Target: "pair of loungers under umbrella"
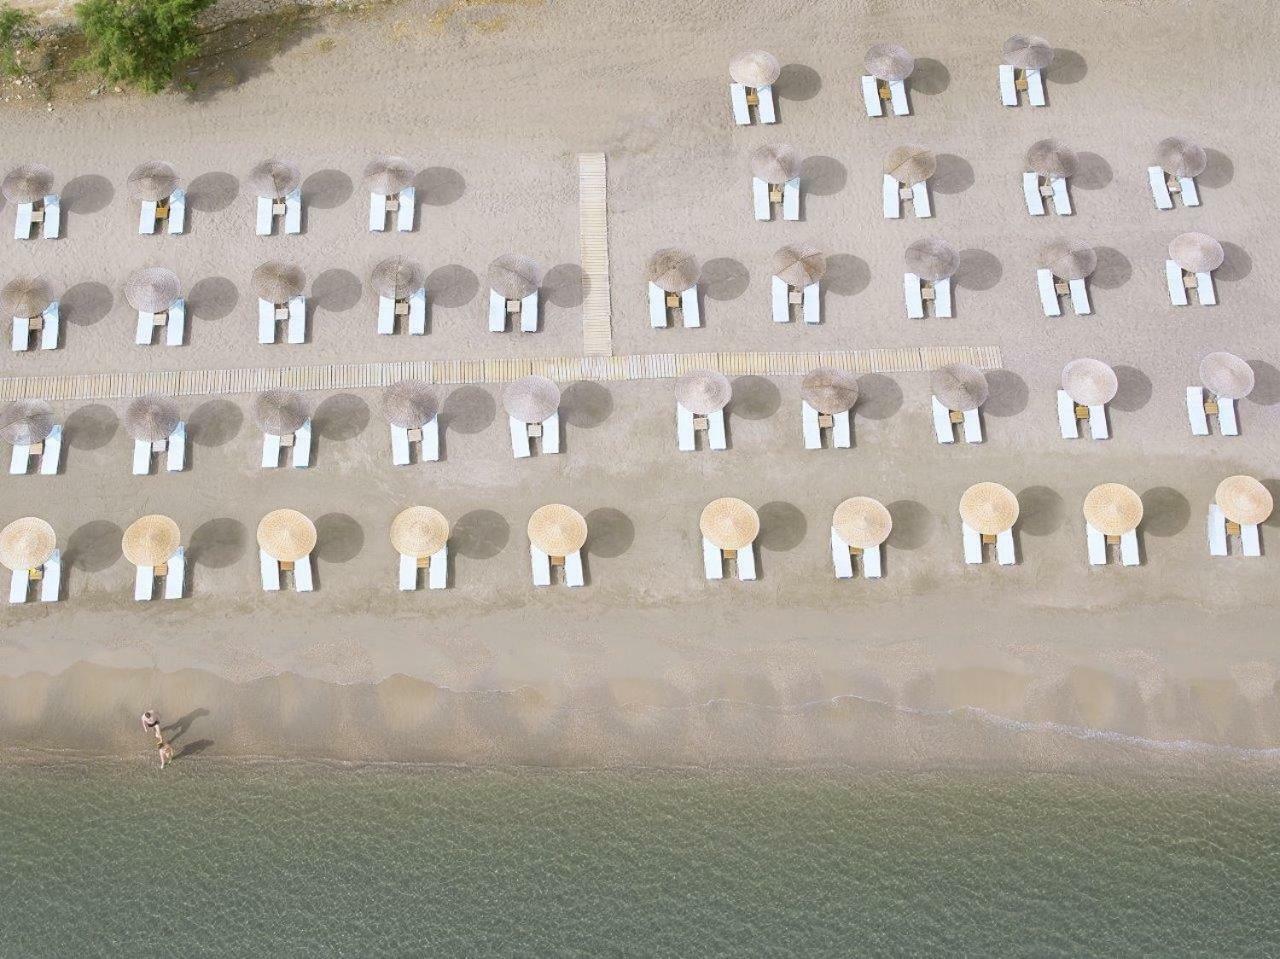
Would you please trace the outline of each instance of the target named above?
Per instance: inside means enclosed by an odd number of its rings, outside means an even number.
[[[928,186],[928,180],[936,173],[937,157],[931,150],[919,144],[904,144],[892,150],[886,157],[883,164],[882,185],[883,216],[887,219],[900,219],[908,209],[918,218],[929,218],[933,216]]]
[[[180,280],[174,271],[163,267],[149,267],[134,271],[127,279],[124,289],[125,299],[136,312],[135,344],[150,346],[158,329],[164,329],[163,342],[169,346],[182,346],[185,339],[186,305]]]
[[[781,73],[781,66],[777,58],[767,51],[751,50],[735,55],[729,62],[730,86],[730,102],[734,122],[738,125],[751,125],[753,120],[763,124],[777,123],[776,104],[773,87]]]
[[[1225,261],[1225,252],[1222,246],[1215,238],[1201,232],[1188,232],[1179,235],[1170,242],[1165,267],[1168,290],[1171,304],[1175,306],[1185,306],[1191,303],[1193,297],[1202,306],[1217,305],[1216,292],[1212,274]]]
[[[427,331],[427,305],[426,274],[420,265],[404,257],[396,256],[380,261],[371,272],[371,284],[378,297],[377,334],[390,336],[396,332],[397,321],[403,322],[411,335],[424,335]]]
[[[254,400],[251,411],[253,421],[263,434],[263,444],[260,465],[264,468],[277,468],[286,463],[295,468],[308,468],[311,464],[313,433],[309,404],[300,392],[286,389],[272,389],[259,394]]]
[[[258,303],[258,342],[265,345],[277,343],[283,325],[285,342],[295,345],[305,343],[307,334],[307,318],[306,299],[304,294],[306,279],[302,270],[294,264],[276,260],[269,260],[259,265],[251,274],[251,285]]]
[[[0,411],[0,437],[12,446],[9,473],[13,475],[26,475],[35,463],[39,475],[56,475],[60,469],[63,429],[55,420],[51,406],[42,400],[16,400],[5,405]]]
[[[1248,396],[1255,386],[1255,375],[1251,366],[1240,357],[1225,351],[1218,351],[1205,355],[1199,366],[1200,386],[1187,387],[1186,403],[1192,434],[1198,436],[1210,435],[1210,421],[1216,419],[1220,436],[1239,436],[1239,423],[1236,402]]]
[[[411,232],[414,228],[416,208],[415,171],[408,161],[398,156],[383,155],[374,159],[364,169],[363,177],[370,196],[368,228],[370,232],[386,232],[390,220],[397,232]]]
[[[1239,552],[1246,557],[1261,557],[1260,526],[1270,517],[1274,506],[1272,494],[1258,479],[1247,475],[1236,475],[1225,478],[1217,487],[1207,518],[1207,529],[1210,556],[1229,556],[1231,540],[1237,540]]]
[[[261,236],[269,236],[275,231],[276,221],[280,220],[284,234],[297,234],[301,232],[303,204],[301,189],[301,173],[295,165],[281,159],[271,158],[256,165],[249,173],[248,180],[249,185],[256,195],[255,234]]]
[[[51,286],[43,277],[27,275],[13,278],[0,290],[0,314],[12,319],[11,348],[13,352],[25,352],[34,348],[45,350],[57,349],[60,341],[60,306]]]
[[[439,461],[440,445],[438,407],[434,394],[426,383],[411,378],[397,382],[385,390],[382,397],[382,412],[389,424],[393,465],[408,465],[412,463],[413,448],[418,447],[420,462]]]
[[[1198,207],[1200,203],[1196,179],[1207,167],[1208,159],[1206,151],[1197,143],[1185,137],[1173,136],[1160,141],[1156,149],[1156,163],[1147,168],[1152,197],[1158,210],[1169,210],[1174,209],[1176,197],[1184,207]]]
[[[142,163],[131,172],[127,180],[127,188],[131,197],[139,203],[138,233],[142,235],[155,235],[162,226],[168,235],[180,235],[185,231],[186,209],[186,197],[177,170],[171,163],[161,160],[153,160]]]
[[[40,164],[24,164],[9,171],[0,183],[0,191],[15,210],[14,238],[21,240],[31,239],[34,234],[50,239],[57,239],[60,235],[61,223],[61,209],[60,196],[54,188],[55,177],[52,170]]]
[[[57,601],[60,597],[62,568],[61,555],[53,527],[46,521],[37,517],[23,517],[8,523],[0,532],[0,564],[11,571],[9,604],[25,603],[34,595],[44,602]]]
[[[749,165],[752,178],[752,192],[753,214],[757,221],[772,221],[774,208],[779,208],[783,220],[794,221],[800,219],[801,197],[801,163],[799,155],[793,147],[787,144],[778,143],[761,145],[752,151],[749,158]]]
[[[162,580],[164,584],[162,594],[165,599],[182,599],[185,593],[186,559],[185,551],[181,544],[181,533],[178,524],[170,517],[158,513],[137,518],[125,531],[122,540],[122,552],[126,559],[136,567],[134,591],[134,601],[149,601],[154,598],[156,580]]]
[[[186,448],[186,428],[177,405],[172,399],[158,394],[148,394],[131,401],[124,418],[126,431],[134,441],[132,471],[133,475],[146,475],[151,472],[153,463],[157,458],[164,463],[166,472],[180,472],[185,468]]]
[[[930,310],[937,318],[953,318],[953,288],[952,279],[959,267],[960,259],[958,251],[949,243],[938,237],[925,237],[913,242],[904,252],[904,297],[908,319],[923,319]]]
[[[1047,40],[1037,35],[1016,34],[1005,41],[1002,47],[1000,64],[998,68],[998,79],[1001,101],[1005,107],[1019,107],[1023,96],[1032,107],[1043,107],[1047,105],[1043,72],[1053,61],[1055,52]]]
[[[648,262],[646,269],[650,326],[659,329],[675,324],[687,328],[698,328],[702,324],[698,291],[699,267],[692,254],[679,248],[665,248],[655,252]],[[819,249],[803,244],[781,246],[773,255],[773,273],[771,279],[771,317],[775,323],[788,323],[798,318],[809,324],[821,323],[821,299],[818,288],[826,269],[826,257]]]

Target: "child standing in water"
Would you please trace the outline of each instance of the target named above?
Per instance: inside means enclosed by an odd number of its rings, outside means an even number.
[[[168,763],[172,763],[174,756],[174,751],[172,745],[163,739],[157,731],[157,747],[160,763],[160,768],[164,769]]]

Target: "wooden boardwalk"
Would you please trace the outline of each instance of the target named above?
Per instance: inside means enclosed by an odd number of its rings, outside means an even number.
[[[611,302],[609,280],[606,159],[603,153],[579,154],[579,223],[580,267],[583,273],[584,298],[582,305],[583,351],[586,356],[608,356],[612,354],[611,319]]]

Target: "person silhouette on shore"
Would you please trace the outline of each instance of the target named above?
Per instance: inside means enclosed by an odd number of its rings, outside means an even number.
[[[144,731],[152,732],[157,739],[161,739],[160,722],[160,718],[157,711],[148,709],[141,714],[141,720]]]
[[[164,769],[168,763],[172,763],[174,756],[173,746],[162,738],[157,731],[157,749],[160,762],[160,768]]]

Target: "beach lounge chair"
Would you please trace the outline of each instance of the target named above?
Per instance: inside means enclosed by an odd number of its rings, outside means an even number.
[[[185,228],[185,211],[186,195],[184,190],[177,189],[164,200],[142,200],[140,206],[138,233],[142,235],[154,235],[157,231],[160,223],[164,223],[168,235],[181,235]]]
[[[939,401],[937,397],[932,396],[932,414],[937,442],[941,444],[954,443],[956,438],[955,431],[957,426],[961,427],[962,435],[966,443],[979,443],[984,441],[980,415],[978,409],[959,411],[950,410]]]
[[[553,581],[553,567],[562,567],[564,585],[571,587],[579,587],[584,585],[584,570],[580,551],[575,551],[563,556],[550,556],[531,543],[530,549],[532,581],[534,586],[550,586]]]
[[[1194,177],[1168,177],[1159,165],[1148,166],[1149,183],[1157,209],[1162,210],[1174,209],[1174,197],[1180,197],[1185,207],[1198,207],[1200,202]]]
[[[1073,211],[1067,185],[1067,178],[1063,176],[1043,176],[1027,170],[1023,175],[1024,195],[1028,212],[1034,216],[1042,216],[1051,208],[1057,215],[1071,215]],[[1046,200],[1051,200],[1051,204],[1046,208]]]
[[[772,279],[772,318],[775,323],[790,323],[792,318],[791,313],[793,308],[798,309],[804,322],[808,324],[818,324],[820,320],[820,305],[819,286],[816,281],[799,288],[792,287],[781,277],[774,275]]]
[[[0,533],[0,562],[11,571],[9,598],[11,604],[26,603],[30,597],[33,584],[39,584],[38,594],[41,601],[47,602],[56,601],[60,596],[61,561],[54,530],[48,522],[38,517],[28,516],[10,522]]]
[[[285,329],[285,341],[290,344],[303,344],[306,338],[306,301],[304,296],[300,294],[290,298],[284,303],[274,303],[262,298],[258,298],[258,343],[263,344],[273,344],[278,341],[279,327],[283,322]]]
[[[38,475],[56,475],[59,470],[63,431],[61,425],[54,425],[51,431],[42,442],[33,444],[15,444],[12,449],[9,471],[11,475],[24,475],[28,473],[33,459],[38,461]]]
[[[1118,392],[1118,379],[1113,369],[1102,361],[1090,358],[1079,358],[1066,364],[1061,374],[1061,386],[1057,394],[1057,407],[1061,437],[1068,438],[1079,438],[1079,423],[1088,422],[1090,436],[1094,439],[1109,439],[1106,406]]]
[[[852,412],[848,410],[827,414],[821,413],[807,402],[802,400],[802,426],[805,449],[824,449],[824,436],[829,435],[831,448],[848,449],[852,447]]]
[[[302,199],[300,187],[296,187],[284,195],[276,197],[258,197],[255,230],[258,236],[272,236],[277,218],[283,220],[283,233],[292,235],[301,233]]]
[[[394,424],[390,426],[393,465],[409,465],[412,461],[412,447],[415,443],[420,445],[420,461],[439,461],[439,435],[438,416],[434,416],[417,427],[401,427]]]
[[[259,547],[261,581],[264,591],[274,592],[283,589],[287,574],[291,574],[294,589],[299,592],[309,592],[314,590],[312,558],[317,540],[317,531],[313,522],[303,514],[293,509],[276,509],[266,514],[259,523],[256,534]]]
[[[423,506],[410,506],[396,516],[390,527],[390,541],[398,556],[398,589],[407,592],[419,590],[419,570],[426,570],[426,587],[433,590],[448,588],[448,541],[450,530],[448,521],[438,510]]]
[[[292,573],[295,592],[309,592],[314,590],[312,559],[310,554],[293,561],[277,561],[260,548],[260,564],[262,587],[267,592],[281,591],[286,581],[285,574]]]
[[[369,232],[384,232],[387,228],[388,214],[394,214],[395,229],[399,232],[412,232],[414,228],[414,220],[416,193],[414,186],[406,186],[397,193],[386,195],[370,191]]]
[[[132,471],[134,475],[150,475],[153,458],[157,456],[162,457],[167,472],[181,472],[185,467],[186,438],[185,423],[179,422],[168,438],[151,442],[144,440],[135,440]]]
[[[185,554],[181,546],[166,564],[158,566],[136,566],[134,597],[135,601],[151,601],[154,597],[156,579],[164,579],[164,587],[162,594],[164,599],[181,599],[184,595],[185,569]]]
[[[1217,305],[1216,294],[1211,271],[1191,273],[1180,268],[1174,260],[1168,259],[1166,263],[1166,276],[1171,302],[1175,306],[1186,306],[1190,304],[1189,291],[1194,290],[1201,306]]]
[[[912,210],[917,218],[930,218],[932,213],[927,181],[922,181],[909,186],[901,183],[889,174],[883,174],[883,207],[884,217],[888,219],[897,219],[902,217],[903,203],[909,201]]]
[[[807,324],[814,325],[821,323],[821,300],[819,284],[826,271],[826,256],[818,249],[807,245],[795,244],[781,247],[774,253],[771,283],[771,312],[774,323],[790,323],[794,312]]]
[[[1085,522],[1088,560],[1091,566],[1106,565],[1109,561],[1110,547],[1117,547],[1122,565],[1127,566],[1140,565],[1139,541],[1136,532],[1143,515],[1143,504],[1138,494],[1124,485],[1115,483],[1103,483],[1093,488],[1085,497],[1083,508]]]
[[[963,522],[962,529],[965,560],[966,564],[982,564],[985,560],[985,547],[994,545],[997,561],[1000,566],[1016,564],[1015,541],[1011,529],[995,534],[981,534]]]
[[[1239,436],[1239,424],[1236,406],[1237,400],[1247,397],[1253,390],[1255,383],[1254,371],[1245,360],[1231,353],[1219,351],[1208,354],[1202,359],[1199,369],[1201,386],[1187,388],[1186,397],[1188,416],[1193,435],[1205,436],[1210,434],[1210,417],[1217,417],[1220,434],[1224,436]]]
[[[697,287],[694,286],[678,293],[670,293],[665,291],[651,280],[648,287],[650,321],[653,328],[667,328],[672,320],[678,321],[684,328],[696,328],[701,326],[700,312]]]
[[[1031,107],[1046,107],[1046,100],[1042,72],[1039,68],[1022,70],[1007,64],[1001,64],[998,69],[999,86],[1003,105],[1013,107],[1020,106],[1019,94],[1024,92]]]
[[[295,468],[306,468],[310,466],[312,439],[312,424],[309,418],[294,433],[282,435],[264,433],[263,449],[261,463],[262,468],[277,468],[281,466],[281,452],[287,450],[286,456],[290,465]]]
[[[379,306],[377,332],[381,335],[391,335],[395,333],[397,318],[403,317],[407,318],[407,330],[412,335],[424,335],[426,331],[426,290],[420,288],[404,299],[395,299],[385,296],[379,296]]]
[[[1176,237],[1169,244],[1166,265],[1166,276],[1171,303],[1176,306],[1187,306],[1190,302],[1190,291],[1194,290],[1199,304],[1203,306],[1217,305],[1216,294],[1212,274],[1225,260],[1225,251],[1217,240],[1206,234],[1195,232],[1187,232]]]
[[[706,434],[706,449],[722,451],[727,449],[727,437],[723,410],[717,410],[698,416],[677,402],[677,425],[678,447],[680,451],[696,451],[697,447],[696,435],[701,432]]]
[[[708,580],[719,580],[725,578],[727,564],[733,562],[738,579],[742,581],[754,581],[757,577],[753,543],[737,549],[720,549],[704,536],[703,547],[705,575]]]
[[[952,297],[952,278],[960,265],[959,253],[946,241],[937,237],[926,237],[912,243],[904,253],[904,297],[908,318],[919,319],[926,317],[928,303],[932,304],[934,316],[948,319],[953,316]]]
[[[419,570],[426,570],[427,588],[435,590],[447,588],[448,551],[447,545],[428,557],[417,557],[399,554],[399,576],[398,583],[400,591],[416,591],[419,587]]]
[[[39,315],[32,317],[12,317],[11,349],[16,352],[27,351],[32,348],[33,342],[42,350],[50,350],[58,348],[60,340],[60,311],[59,302],[55,300],[47,305]]]
[[[138,518],[125,530],[121,548],[126,559],[135,566],[134,600],[142,602],[151,601],[155,594],[156,579],[164,579],[163,595],[165,599],[182,599],[185,587],[185,553],[181,543],[181,534],[177,523],[168,516],[153,514]]]
[[[60,550],[55,549],[49,557],[41,566],[30,569],[16,570],[12,572],[9,596],[9,603],[14,604],[24,603],[29,600],[33,584],[38,584],[38,597],[41,602],[54,602],[60,600],[61,570]]]
[[[756,148],[750,155],[750,167],[752,175],[752,197],[754,217],[758,221],[772,221],[774,206],[780,206],[783,220],[795,221],[799,219],[800,212],[801,190],[800,159],[794,148],[785,144],[767,144]]]
[[[137,311],[137,317],[135,341],[138,345],[151,345],[156,328],[164,328],[164,344],[168,346],[183,346],[185,335],[185,299],[177,299],[167,310],[158,312]]]
[[[918,274],[904,271],[904,296],[908,318],[917,319],[926,317],[926,304],[933,304],[934,316],[941,318],[949,318],[953,317],[951,277],[947,277],[934,281],[923,280]]]
[[[895,117],[910,115],[910,103],[908,98],[906,82],[914,67],[914,60],[905,48],[895,44],[874,44],[867,52],[864,62],[867,73],[861,77],[861,90],[867,115],[874,118],[886,115],[885,103],[888,103]]]
[[[1016,546],[1012,531],[1020,512],[1018,500],[1014,493],[998,483],[981,482],[967,488],[960,500],[959,511],[962,522],[962,536],[965,564],[982,564],[985,559],[985,547],[993,545],[998,565],[1011,565],[1016,563]]]
[[[561,452],[561,432],[559,412],[560,392],[555,383],[545,377],[530,375],[511,382],[503,392],[503,404],[508,416],[512,451],[515,458],[527,458],[533,454],[536,439],[541,454],[557,454]]]
[[[772,124],[776,122],[776,113],[773,86],[780,74],[780,64],[776,57],[765,51],[755,50],[740,54],[731,59],[729,69],[731,79],[730,96],[733,117],[736,125],[750,125],[752,121],[752,108],[760,124]]]
[[[1231,538],[1238,538],[1242,555],[1246,557],[1261,557],[1260,524],[1242,524],[1233,522],[1227,519],[1220,506],[1215,503],[1210,505],[1207,520],[1209,551],[1211,556],[1226,556],[1230,554],[1229,545]]]
[[[1250,475],[1235,475],[1226,478],[1218,486],[1208,513],[1208,535],[1210,554],[1216,556],[1228,555],[1228,543],[1231,538],[1239,538],[1241,553],[1247,557],[1261,557],[1260,527],[1272,514],[1274,506],[1273,496],[1266,486]]]
[[[55,239],[60,237],[60,197],[56,194],[49,194],[37,201],[18,204],[15,223],[15,239],[30,239],[39,223],[39,231],[44,238]]]
[[[561,452],[560,435],[560,419],[557,411],[542,422],[528,423],[509,415],[509,425],[513,455],[517,459],[530,457],[534,451],[534,440],[540,441],[538,451],[543,454],[556,454]]]
[[[1135,529],[1118,536],[1107,536],[1090,524],[1086,523],[1088,555],[1091,566],[1107,565],[1109,561],[1109,547],[1118,547],[1122,564],[1126,566],[1140,565],[1139,545]]]
[[[490,290],[488,328],[490,332],[506,332],[508,316],[520,316],[520,332],[536,332],[538,328],[540,268],[531,258],[512,254],[504,254],[491,262],[487,275]]]
[[[851,546],[841,538],[835,527],[832,527],[830,540],[834,570],[837,579],[853,578],[855,574],[855,560],[861,563],[864,579],[880,578],[882,574],[882,560],[880,544],[865,549]]]
[[[1062,315],[1061,297],[1068,296],[1074,312],[1078,315],[1090,315],[1092,311],[1085,280],[1081,278],[1069,280],[1062,280],[1055,277],[1049,269],[1037,269],[1037,282],[1044,315],[1048,317],[1058,317]]]
[[[412,449],[415,443],[420,446],[420,461],[438,461],[440,452],[438,410],[435,398],[427,384],[415,379],[406,379],[390,385],[383,393],[382,411],[389,424],[393,465],[408,465],[412,463]]]
[[[1057,390],[1057,405],[1061,436],[1065,438],[1080,438],[1080,422],[1088,422],[1091,439],[1109,439],[1105,405],[1085,406],[1076,404],[1064,390]]]

